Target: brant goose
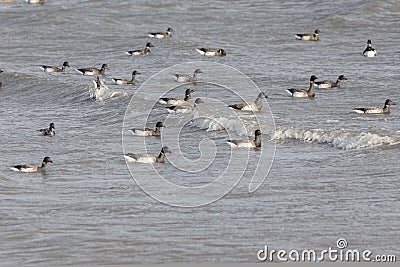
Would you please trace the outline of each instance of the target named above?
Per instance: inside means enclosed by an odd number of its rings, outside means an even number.
[[[167,146],[163,146],[160,153],[158,156],[156,156],[148,154],[141,154],[129,153],[124,155],[125,159],[129,162],[148,163],[164,163],[165,161],[165,153],[171,153]]]
[[[253,140],[246,139],[244,140],[231,140],[225,141],[232,147],[241,147],[252,148],[261,147],[261,132],[258,128],[255,132],[255,139]]]
[[[227,107],[234,109],[246,111],[251,111],[256,112],[261,110],[262,106],[262,99],[267,98],[268,98],[267,94],[264,92],[259,93],[259,94],[254,102],[248,102],[237,104],[230,105]]]
[[[49,157],[45,157],[40,167],[38,165],[32,164],[16,165],[10,168],[13,170],[19,172],[43,172],[47,169],[46,168],[47,163],[53,163],[52,159]]]
[[[390,112],[390,106],[392,105],[396,105],[392,100],[388,99],[385,102],[384,106],[383,108],[375,107],[359,108],[353,109],[354,112],[362,114],[389,114]]]
[[[302,89],[286,89],[286,93],[287,91],[292,97],[301,98],[313,98],[315,95],[314,81],[317,79],[319,79],[314,75],[313,74],[310,78],[310,86],[308,90]]]

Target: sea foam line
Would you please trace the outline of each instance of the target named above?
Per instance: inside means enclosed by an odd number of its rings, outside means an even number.
[[[277,140],[294,139],[312,143],[328,144],[334,147],[345,150],[350,149],[370,148],[388,145],[395,145],[400,144],[400,137],[394,136],[384,136],[367,132],[368,133],[362,132],[360,133],[341,130],[315,130],[299,129],[287,128],[285,129],[277,129],[273,135],[273,139]]]

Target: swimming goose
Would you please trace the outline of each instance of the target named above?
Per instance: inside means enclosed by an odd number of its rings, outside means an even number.
[[[368,57],[373,57],[377,56],[377,53],[375,49],[373,47],[372,49],[372,44],[371,40],[368,40],[367,42],[367,46],[365,50],[363,52],[363,56]]]
[[[165,161],[165,153],[171,153],[171,152],[167,146],[163,146],[160,153],[157,158],[157,156],[146,154],[141,154],[129,153],[124,155],[125,159],[129,162],[148,163],[164,163]]]
[[[193,109],[197,107],[199,104],[204,103],[201,98],[197,98],[195,101],[193,106],[185,105],[172,106],[168,107],[167,108],[168,113],[176,114],[180,114],[189,112],[193,111]]]
[[[53,163],[52,159],[49,157],[45,157],[40,167],[39,166],[34,164],[16,165],[10,168],[13,170],[19,172],[30,172],[28,173],[37,172],[43,172],[47,169],[46,168],[47,163]]]
[[[261,92],[258,96],[254,102],[246,102],[238,104],[229,105],[228,107],[234,109],[246,111],[252,111],[256,112],[261,110],[262,106],[262,99],[267,98],[268,98],[267,94],[265,92]]]
[[[151,42],[147,43],[144,49],[141,49],[124,52],[127,54],[131,56],[141,55],[145,55],[150,54],[150,48],[153,47],[154,47]]]
[[[224,49],[205,48],[197,48],[196,50],[200,55],[205,56],[226,56],[226,53]]]
[[[89,76],[98,75],[105,75],[105,70],[110,68],[109,67],[107,64],[103,64],[101,67],[101,69],[93,68],[85,68],[77,69],[81,74],[86,75],[91,75]]]
[[[318,87],[320,89],[331,88],[335,87],[340,88],[340,82],[343,80],[347,80],[347,79],[344,75],[340,75],[335,82],[328,80],[314,82]]]
[[[195,92],[194,91],[193,89],[189,88],[190,89],[186,89],[185,93],[185,97],[183,98],[176,97],[174,98],[160,98],[158,102],[161,104],[165,104],[177,106],[182,104],[187,101],[190,101],[191,99],[191,93]]]
[[[130,129],[133,133],[133,135],[138,136],[160,136],[161,134],[161,127],[164,127],[163,122],[157,122],[155,130],[149,128],[141,129]]]
[[[41,65],[40,68],[45,72],[51,73],[54,72],[64,72],[66,68],[66,67],[70,67],[68,62],[64,62],[61,68],[55,66],[51,66]]]
[[[316,29],[313,34],[295,34],[296,38],[300,40],[309,41],[318,41],[319,39],[319,38],[318,34],[320,33],[319,29]]]
[[[124,79],[120,79],[114,78],[112,79],[115,84],[122,85],[131,84],[135,84],[137,80],[135,78],[136,75],[140,75],[141,74],[137,71],[135,69],[132,73],[132,75],[131,80]]]
[[[243,147],[252,148],[261,147],[261,132],[259,129],[255,131],[255,139],[253,140],[247,140],[249,139],[241,140],[231,140],[225,141],[232,147]]]
[[[376,107],[358,108],[352,110],[357,113],[376,114],[389,114],[390,112],[390,106],[393,105],[397,105],[392,100],[388,99],[385,102],[384,107],[382,108]]]
[[[313,98],[315,95],[314,81],[317,79],[319,79],[314,75],[313,74],[310,78],[310,86],[308,90],[302,89],[286,89],[286,93],[287,91],[292,97],[301,98]]]
[[[148,36],[154,38],[160,39],[164,38],[168,38],[172,36],[172,34],[171,34],[174,30],[172,28],[168,28],[166,32],[165,33],[159,32],[152,33],[148,33]]]
[[[193,74],[193,76],[192,76],[188,74],[175,74],[176,81],[179,82],[193,82],[197,81],[197,74],[202,73],[203,73],[200,69],[196,69]]]
[[[54,123],[50,123],[49,128],[46,128],[38,130],[39,131],[40,131],[43,136],[51,136],[55,135],[55,128]]]

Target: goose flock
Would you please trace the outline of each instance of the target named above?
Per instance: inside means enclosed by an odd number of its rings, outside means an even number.
[[[292,98],[315,98],[316,89],[340,88],[341,82],[347,80],[346,76],[342,74],[334,81],[329,80],[315,81],[319,78],[312,74],[310,78],[309,88],[296,88],[286,89],[286,91]],[[191,88],[187,88],[183,97],[165,97],[158,100],[158,104],[165,105],[168,113],[178,114],[191,112],[204,101],[200,98],[196,98],[193,104],[191,104],[191,94],[195,91]],[[128,153],[123,155],[127,162],[152,163],[165,163],[165,154],[171,152],[168,147],[163,146],[158,156],[154,155],[135,153]],[[260,92],[253,102],[252,101],[228,105],[227,108],[247,112],[257,112],[261,111],[264,99],[268,98],[266,92]],[[88,76],[97,76],[94,82],[96,89],[103,88],[104,82],[98,77],[106,75],[106,70],[110,70],[108,64],[104,63],[100,68],[93,67],[85,68],[75,68],[80,74]],[[232,140],[225,141],[232,147],[243,148],[261,148],[261,133],[260,129],[256,129],[254,133],[254,139]],[[47,163],[53,163],[51,158],[47,156],[43,160],[41,166],[33,164],[22,164],[11,167],[12,170],[22,172],[45,172]],[[165,125],[160,121],[155,125],[155,129],[148,128],[142,129],[136,128],[130,130],[134,136],[151,137],[160,137],[162,133],[161,129]],[[376,107],[355,108],[353,111],[361,114],[388,114],[390,111],[390,106],[395,104],[391,99],[387,99],[384,104],[384,108]],[[198,68],[193,71],[193,74],[186,74],[182,73],[174,75],[175,81],[179,83],[191,83],[195,84],[198,80],[198,75],[204,72]],[[227,55],[226,51],[221,48],[205,48],[204,47],[195,49],[201,56],[210,57],[223,57]],[[61,66],[40,65],[40,69],[47,73],[61,73],[66,72],[66,69],[71,67],[69,61],[64,61]],[[141,74],[135,69],[131,74],[131,79],[111,78],[115,85],[133,85],[137,83],[136,76]],[[320,29],[317,29],[312,33],[295,34],[296,39],[303,41],[310,41],[314,42],[319,40]],[[130,56],[140,56],[150,54],[154,45],[148,41],[143,49],[138,49],[124,52]],[[152,32],[148,33],[148,37],[158,39],[171,38],[174,31],[170,26],[165,32]],[[368,39],[366,48],[362,53],[363,56],[370,58],[377,56],[377,52],[372,46],[372,41]],[[41,136],[55,136],[55,127],[54,123],[50,123],[49,128],[40,129]],[[29,1],[30,4],[35,1]]]

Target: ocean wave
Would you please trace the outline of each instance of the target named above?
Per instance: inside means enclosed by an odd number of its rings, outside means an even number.
[[[373,148],[373,147],[388,146],[400,144],[400,137],[394,136],[385,136],[367,132],[368,133],[362,132],[359,133],[355,132],[351,132],[343,130],[335,130],[331,131],[327,130],[314,130],[286,128],[282,129],[277,129],[273,135],[273,139],[277,140],[294,139],[310,143],[327,144],[333,147],[345,150],[350,149]]]
[[[246,131],[246,128],[244,123],[237,119],[223,118],[225,117],[215,118],[209,118],[199,117],[201,118],[196,118],[191,121],[191,126],[197,127],[198,128],[209,132],[216,131],[227,130],[231,130],[235,132],[240,135],[245,135]]]
[[[191,121],[191,126],[196,127],[207,132],[220,131],[224,130],[225,131],[232,132],[240,136],[245,136],[252,135],[256,129],[260,129],[264,134],[271,131],[269,128],[267,131],[267,125],[262,124],[253,116],[234,117],[214,116],[209,115],[204,117],[194,117]]]

